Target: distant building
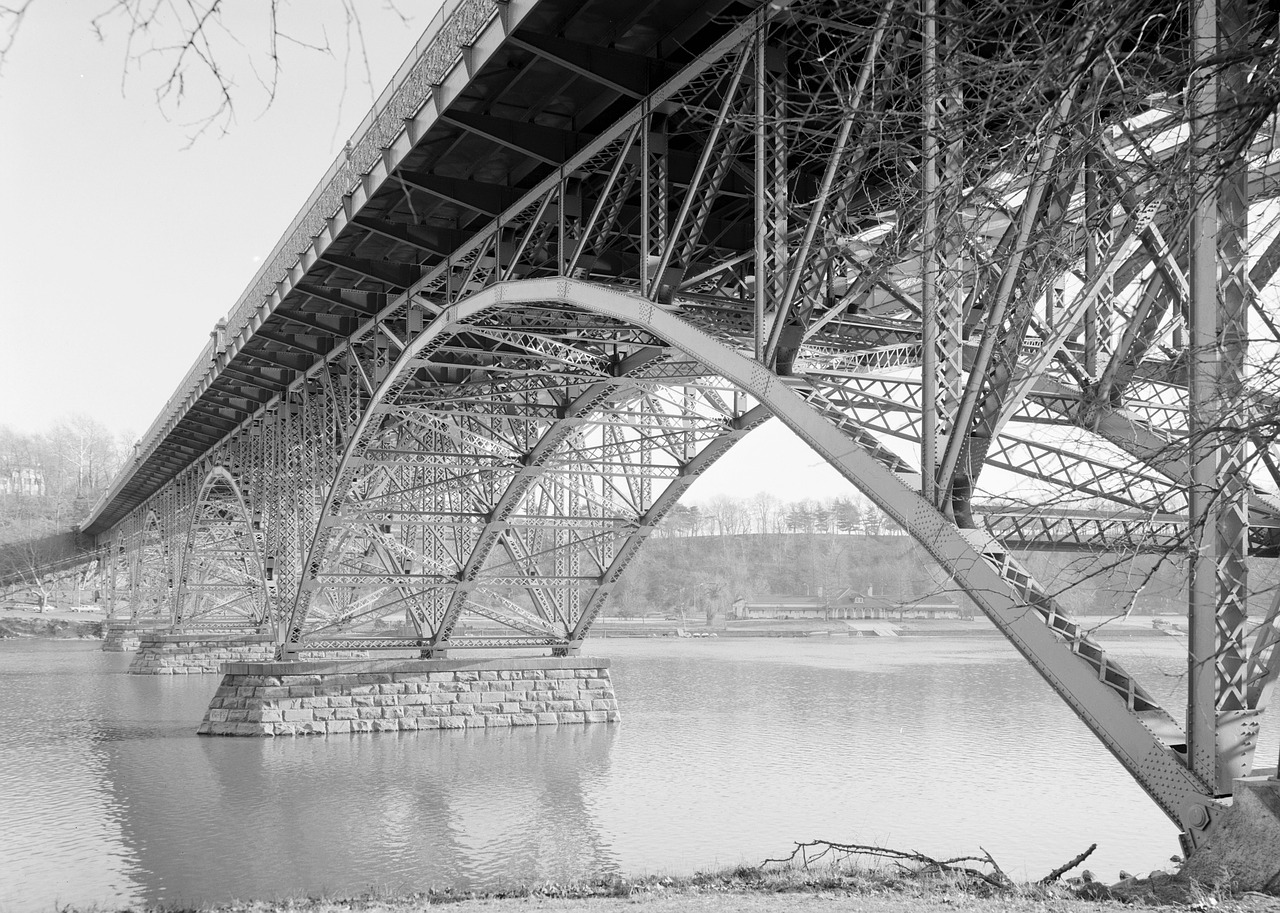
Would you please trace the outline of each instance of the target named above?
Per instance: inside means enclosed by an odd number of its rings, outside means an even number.
[[[739,619],[798,619],[821,620],[877,619],[887,620],[958,618],[966,617],[959,605],[944,595],[904,602],[884,595],[875,595],[869,587],[865,594],[850,587],[830,598],[820,591],[817,595],[768,595],[753,597],[741,597],[733,603],[734,616]]]
[[[22,465],[0,462],[0,495],[45,496],[45,481],[43,471],[39,466]]]

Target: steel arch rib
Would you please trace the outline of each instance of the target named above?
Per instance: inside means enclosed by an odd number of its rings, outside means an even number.
[[[252,535],[252,512],[235,477],[225,466],[217,465],[210,469],[201,484],[189,518],[184,551],[176,585],[177,591],[175,602],[174,627],[181,627],[187,591],[187,580],[195,545],[196,525],[200,515],[200,510],[213,486],[220,483],[225,484],[233,494],[244,522],[249,527],[251,546],[250,554],[256,582],[259,586],[260,610],[257,617],[253,619],[256,628],[261,628],[268,620],[268,593],[263,563],[257,536]]]
[[[143,516],[138,537],[138,547],[137,584],[131,587],[131,595],[134,600],[138,600],[140,591],[146,592],[150,599],[152,588],[144,586],[143,578],[147,570],[146,553],[148,546],[149,535],[154,529],[158,551],[163,560],[161,567],[166,575],[169,573],[168,564],[171,551],[171,544],[165,537],[165,532],[158,513],[154,508],[148,507]],[[164,619],[166,615],[163,597],[157,597],[150,614],[159,619]],[[173,624],[173,611],[171,601],[167,609],[168,623]],[[136,602],[131,611],[133,619],[139,617]],[[171,583],[166,577],[164,590],[168,590]]]
[[[1002,556],[984,553],[995,540],[958,529],[886,467],[814,411],[777,376],[677,317],[635,295],[563,277],[498,284],[448,308],[404,353],[404,362],[458,322],[489,308],[555,301],[642,327],[752,395],[915,538],[955,579],[1173,820],[1185,828],[1214,809],[1209,788],[1194,775],[1155,730],[1178,740],[1177,724],[1163,712],[1149,712],[1146,719],[1134,712],[1093,666],[1072,651],[1082,645],[1047,626],[1038,610],[1053,603],[1028,581],[1021,592],[1002,575],[997,564]],[[382,397],[395,380],[390,376],[374,398]]]

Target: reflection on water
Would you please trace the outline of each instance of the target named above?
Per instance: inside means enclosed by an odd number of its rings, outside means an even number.
[[[314,739],[203,739],[193,735],[217,678],[150,678],[124,675],[130,656],[98,652],[97,643],[5,642],[0,652],[0,872],[0,913],[68,903],[197,903],[301,893],[477,887],[617,872],[690,871],[785,854],[793,841],[821,837],[953,854],[985,847],[1012,873],[1036,878],[1096,840],[1101,848],[1090,865],[1103,877],[1160,866],[1176,848],[1175,830],[1077,720],[1001,639],[981,636],[962,640],[600,640],[591,652],[610,656],[625,721],[622,726],[385,733]],[[1183,646],[1169,638],[1137,638],[1117,644],[1130,668],[1177,708]],[[1274,735],[1261,750],[1274,756]]]

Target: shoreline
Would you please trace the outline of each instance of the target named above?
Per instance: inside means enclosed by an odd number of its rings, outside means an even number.
[[[1280,910],[1280,897],[1251,892],[1234,894],[1222,886],[1206,886],[1162,871],[1104,886],[1086,872],[1074,877],[1031,883],[1013,883],[996,867],[981,860],[965,859],[946,864],[932,860],[912,866],[872,868],[828,863],[772,868],[746,866],[689,876],[648,875],[637,877],[611,876],[580,881],[519,884],[493,891],[464,891],[447,888],[400,894],[373,892],[352,896],[315,895],[209,904],[126,905],[122,907],[58,905],[66,913],[104,913],[111,910],[154,911],[198,910],[204,913],[337,913],[341,911],[386,911],[390,913],[415,913],[445,904],[461,913],[472,910],[565,913],[588,910],[604,913],[640,908],[657,913],[738,913],[742,911],[859,911],[865,913],[942,913],[962,908],[981,913],[1078,913],[1124,909],[1135,905],[1242,913]]]

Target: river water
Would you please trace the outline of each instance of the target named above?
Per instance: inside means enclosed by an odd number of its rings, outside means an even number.
[[[1176,830],[1093,737],[1001,638],[982,634],[952,638],[737,640],[610,639],[593,641],[586,652],[611,657],[623,724],[460,732],[432,731],[289,739],[199,738],[194,733],[218,677],[141,677],[124,674],[131,655],[101,653],[98,643],[16,640],[0,647],[0,912],[52,909],[55,904],[199,904],[300,894],[480,888],[608,874],[687,873],[787,854],[794,841],[816,838],[878,844],[944,856],[988,850],[1014,877],[1038,877],[1096,841],[1100,848],[1087,866],[1103,878],[1162,867],[1177,849]],[[1179,702],[1184,645],[1170,637],[1135,637],[1113,645],[1151,690]],[[1267,733],[1264,764],[1273,762],[1276,736]]]

